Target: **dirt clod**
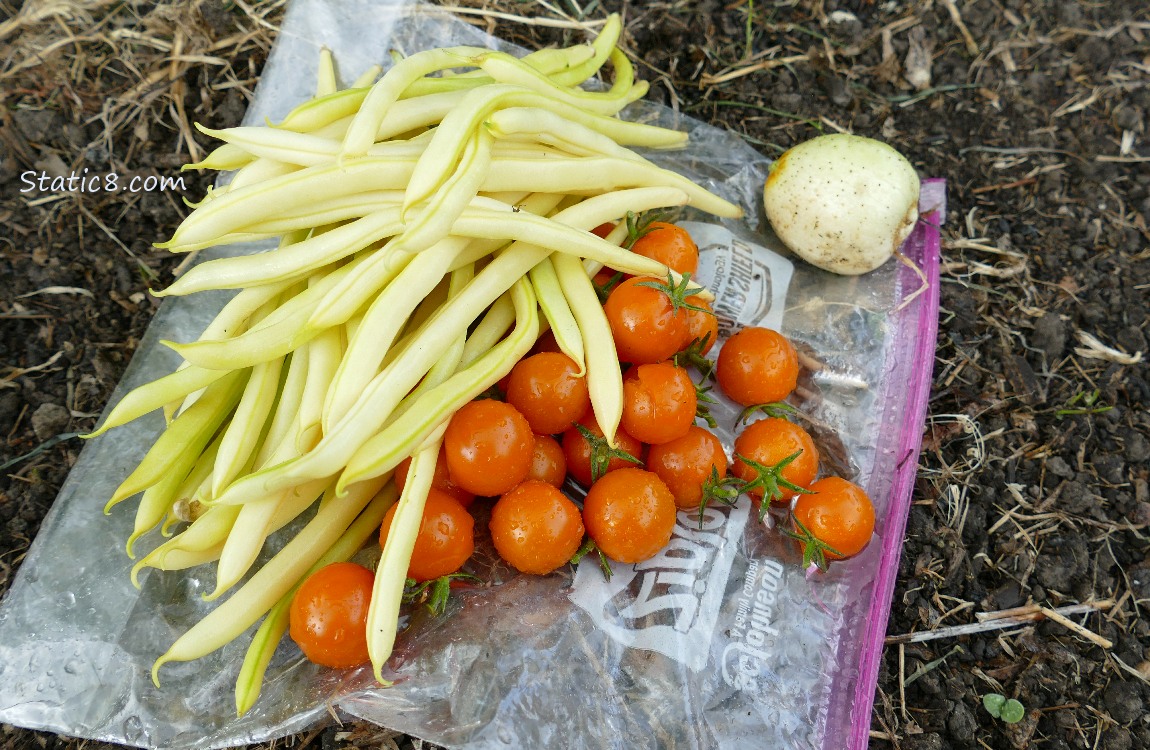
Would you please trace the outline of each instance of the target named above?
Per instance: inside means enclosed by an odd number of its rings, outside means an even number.
[[[71,418],[69,411],[61,405],[53,403],[42,403],[33,413],[31,419],[32,430],[40,441],[46,440],[64,431]]]
[[[1145,712],[1145,706],[1143,701],[1142,690],[1137,683],[1123,680],[1115,680],[1105,689],[1102,699],[1103,706],[1113,719],[1122,724],[1127,724],[1143,716]]]

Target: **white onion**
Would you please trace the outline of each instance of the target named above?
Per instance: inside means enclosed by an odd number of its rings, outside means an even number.
[[[889,259],[910,233],[917,221],[920,181],[911,163],[888,144],[864,137],[845,134],[819,136],[789,149],[772,164],[764,189],[764,204],[769,221],[783,243],[800,257],[819,268],[845,275],[859,275],[875,269]]]

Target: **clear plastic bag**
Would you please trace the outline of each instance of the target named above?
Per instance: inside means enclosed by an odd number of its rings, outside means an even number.
[[[164,666],[161,689],[150,684],[150,664],[181,633],[211,608],[198,597],[212,586],[210,571],[145,575],[142,590],[133,589],[123,545],[131,530],[131,513],[99,511],[163,425],[158,415],[122,427],[86,445],[0,609],[0,722],[140,746],[184,748],[222,747],[280,737],[322,720],[331,708],[451,747],[690,748],[863,748],[867,744],[871,706],[931,380],[938,306],[938,223],[945,214],[943,182],[924,181],[920,223],[902,251],[925,272],[925,282],[908,266],[893,262],[864,277],[835,277],[787,258],[761,226],[760,192],[768,161],[735,136],[651,104],[638,104],[626,116],[690,131],[688,149],[648,155],[747,208],[746,221],[718,223],[712,216],[688,215],[703,259],[699,278],[717,291],[724,329],[756,323],[778,327],[821,365],[801,382],[802,411],[809,417],[826,466],[862,485],[876,502],[878,535],[861,555],[808,578],[783,537],[759,523],[748,502],[680,517],[671,546],[656,559],[633,566],[617,565],[608,583],[589,559],[571,576],[533,577],[490,568],[500,584],[458,592],[446,617],[431,620],[415,610],[389,665],[390,689],[376,687],[369,669],[338,672],[316,668],[285,640],[272,660],[260,700],[248,714],[236,718],[231,690],[247,644],[243,638],[199,661]],[[406,0],[293,0],[246,121],[276,120],[311,93],[319,47],[328,45],[348,78],[398,51],[462,44],[510,47],[437,10]],[[175,367],[178,358],[159,339],[192,340],[227,298],[216,293],[165,301],[114,397]],[[715,410],[729,449],[735,412],[728,404]]]

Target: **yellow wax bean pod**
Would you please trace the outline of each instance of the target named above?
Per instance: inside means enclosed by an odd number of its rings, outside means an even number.
[[[316,92],[315,97],[321,97],[335,93],[338,89],[338,85],[333,57],[330,49],[325,46],[321,48],[317,72]]]
[[[192,449],[197,457],[221,423],[230,413],[238,401],[248,374],[247,369],[229,373],[208,387],[203,396],[186,411],[177,417],[158,437],[134,471],[121,483],[105,507],[106,514],[115,504],[150,487],[163,479],[175,461],[183,454]]]
[[[466,335],[460,334],[451,345],[428,370],[428,372],[410,393],[420,392],[442,382],[454,372],[462,356]],[[447,280],[447,298],[456,297],[475,277],[475,266],[467,266],[453,270]],[[331,402],[330,422],[335,423],[345,414],[346,402],[332,397]],[[337,384],[333,384],[329,397],[340,390]],[[370,321],[365,319],[369,327],[365,330],[370,330]],[[369,376],[364,384],[371,380]]]
[[[210,493],[212,471],[222,443],[223,432],[218,432],[206,449],[198,458],[194,466],[176,492],[172,507],[161,528],[161,534],[166,537],[172,537],[171,527],[178,523],[188,520],[194,508],[198,508],[199,498]]]
[[[571,157],[542,161],[530,158],[502,157],[496,163],[501,171],[492,175],[484,185],[491,190],[517,187],[522,183],[512,175],[535,172],[539,174],[535,186],[539,192],[592,195],[627,188],[665,186],[682,190],[690,196],[690,205],[709,213],[728,218],[740,218],[743,212],[741,208],[699,186],[687,178],[643,160],[603,156]]]
[[[169,527],[179,520],[176,506],[182,504],[187,505],[199,489],[212,475],[212,467],[220,447],[220,435],[216,435],[204,450],[198,454],[196,446],[190,445],[160,482],[145,490],[136,509],[136,520],[126,546],[128,557],[136,557],[131,550],[137,539],[155,527],[162,515],[163,521],[160,527],[160,534],[166,537],[170,536]]]
[[[308,374],[299,406],[299,429],[296,446],[298,453],[305,453],[317,444],[323,433],[322,427],[325,400],[333,384],[345,350],[344,332],[338,326],[328,328],[307,344]]]
[[[241,290],[232,297],[206,327],[199,338],[207,340],[216,339],[236,335],[254,322],[258,322],[267,316],[265,306],[285,292],[292,286],[292,282],[285,282],[280,284],[249,288]]]
[[[216,130],[197,125],[201,132],[249,155],[249,161],[253,157],[296,166],[307,167],[332,163],[340,154],[341,140],[325,132],[302,133],[256,126],[242,126]],[[369,156],[418,156],[426,142],[419,140],[397,140],[374,144],[368,151]]]
[[[516,85],[593,113],[603,115],[615,115],[628,104],[642,97],[646,93],[648,86],[645,82],[634,82],[633,68],[623,53],[614,50],[610,55],[615,67],[615,80],[610,90],[602,92],[589,91],[559,86],[547,76],[532,68],[513,56],[497,51],[489,51],[477,57],[474,62],[498,83]]]
[[[265,303],[245,322],[244,326],[227,329],[232,331],[232,337],[240,336],[254,328],[259,328],[265,321],[283,305],[284,301],[290,299],[299,293],[299,283],[291,286],[276,285],[278,289],[284,289],[283,293]],[[177,402],[164,407],[165,412],[175,415],[182,414],[205,393],[202,389]],[[207,342],[215,339],[210,337],[226,327],[215,327],[213,323],[209,325],[196,341]],[[188,367],[197,367],[185,359],[183,364]],[[217,372],[228,372],[227,368],[216,368]]]
[[[502,238],[487,238],[483,239],[461,238],[469,243],[452,264],[452,270],[458,266],[479,262],[497,250],[510,244],[510,241]],[[560,203],[564,197],[556,194],[535,193],[520,201],[497,198],[491,198],[511,206],[521,212],[525,212],[537,215],[545,215],[553,211]]]
[[[387,245],[382,250],[364,258],[354,274],[346,275],[325,292],[307,322],[307,328],[321,330],[345,323],[358,313],[372,300],[389,289],[393,281],[405,268],[411,257],[405,254],[399,254],[399,258],[393,261],[391,245]],[[464,239],[444,240],[442,248],[429,249],[429,258],[437,257],[441,254],[453,257],[469,242]]]
[[[295,244],[308,238],[313,230],[325,227],[327,232],[337,228],[345,222],[363,218],[402,200],[402,194],[398,191],[381,190],[341,196],[290,212],[285,212],[262,223],[260,228],[270,234],[286,235],[304,233]],[[213,244],[230,244],[237,235],[221,235]]]
[[[324,408],[324,424],[328,430],[346,414],[363,390],[379,372],[385,356],[415,309],[442,280],[461,245],[457,243],[443,243],[415,256],[369,306],[356,336],[352,338],[327,392]],[[448,296],[458,295],[460,279],[470,280],[473,273],[469,266],[452,273]]]
[[[582,377],[586,372],[584,339],[569,304],[569,300],[564,294],[551,258],[546,258],[529,271],[529,277],[540,306],[546,317],[560,350],[573,360],[578,368],[578,376]]]
[[[466,344],[466,332],[461,332],[443,354],[429,370],[426,376],[408,394],[393,413],[393,419],[398,419],[410,405],[416,403],[421,395],[443,383],[453,376],[460,365]],[[449,298],[458,294],[474,277],[474,266],[467,266],[451,273],[448,290]],[[337,495],[341,487],[337,486]]]
[[[192,442],[173,457],[166,467],[166,471],[157,482],[145,489],[137,506],[134,518],[133,529],[126,542],[125,549],[127,556],[135,560],[134,548],[135,542],[142,536],[160,524],[172,509],[179,495],[179,491],[190,472],[194,467],[204,446]]]
[[[267,181],[286,176],[300,171],[300,166],[271,159],[258,158],[237,170],[233,178],[225,186],[223,195],[234,193],[244,188],[261,185]],[[223,196],[217,191],[215,200]]]
[[[406,225],[397,240],[396,250],[411,253],[420,252],[448,235],[454,220],[478,193],[486,179],[491,166],[492,136],[482,126],[473,134],[464,150],[456,173],[447,179],[443,186],[425,202],[405,209],[404,214]]]
[[[149,556],[161,561],[167,553],[175,551],[198,552],[217,548],[221,549],[229,533],[242,506],[236,505],[212,505],[207,507],[200,516],[185,528],[156,548]]]
[[[243,505],[225,542],[216,569],[216,582],[213,591],[202,596],[205,601],[213,601],[237,584],[249,570],[263,548],[268,535],[273,532],[273,521],[277,515],[288,520],[294,519],[314,504],[330,481],[326,479],[319,479],[291,488],[286,489],[275,495],[252,501]]]
[[[351,84],[350,89],[364,89],[368,88],[375,83],[382,71],[381,65],[371,65]]]
[[[257,326],[233,338],[213,341],[199,341],[189,344],[161,341],[190,362],[207,368],[231,370],[246,367],[287,354],[318,334],[318,330],[307,327],[306,323],[326,293],[344,277],[355,272],[368,256],[359,256],[336,270],[326,274],[319,283],[287,301]]]
[[[682,282],[682,276],[659,262],[633,253],[611,244],[590,233],[590,227],[574,227],[560,220],[558,216],[553,219],[531,216],[522,216],[509,220],[502,211],[473,207],[466,210],[453,227],[453,234],[480,238],[507,237],[563,253],[592,258],[620,271],[634,275],[646,275],[667,278],[668,272],[676,283]],[[690,293],[706,298],[712,296],[704,287],[691,288]],[[685,194],[673,188],[648,188],[652,190],[667,190],[671,193],[677,193],[685,201]]]
[[[153,568],[166,571],[184,570],[213,562],[218,559],[222,545],[202,550],[192,550],[176,549],[170,550],[160,555],[158,548],[136,562],[130,572],[130,578],[133,585],[136,589],[141,589],[140,574],[145,568]]]
[[[589,45],[576,45],[571,47],[556,49],[546,48],[535,51],[521,58],[523,62],[545,75],[552,76],[577,69],[582,70],[595,58],[595,49]],[[493,79],[478,69],[451,75],[446,71],[441,77],[426,77],[415,81],[406,88],[399,99],[404,100],[447,91],[458,91],[492,83]],[[594,69],[586,75],[593,75]]]
[[[446,424],[458,409],[507,375],[518,361],[531,349],[539,335],[539,319],[535,296],[528,281],[521,279],[511,288],[517,323],[511,334],[466,368],[459,371],[438,385],[408,397],[398,417],[360,447],[350,459],[337,484],[337,493],[346,485],[390,471],[418,446]]]
[[[196,127],[202,133],[237,148],[254,157],[297,167],[305,167],[331,163],[338,154],[339,142],[309,134],[271,128],[246,126],[217,130],[205,127],[197,123]]]
[[[280,375],[284,361],[283,357],[255,364],[234,414],[221,436],[221,449],[217,455],[211,476],[210,495],[216,495],[233,480],[249,462],[257,449],[276,400],[281,382]]]
[[[315,516],[239,589],[186,632],[161,656],[154,662],[151,672],[153,683],[159,686],[159,670],[166,663],[173,661],[189,661],[207,655],[230,642],[243,633],[270,609],[335,542],[377,493],[383,492],[395,496],[394,484],[384,487],[387,479],[381,478],[349,487],[347,495],[341,502],[323,504]]]
[[[526,137],[577,156],[608,156],[626,160],[645,161],[639,154],[619,144],[609,136],[578,123],[573,122],[551,111],[536,107],[511,107],[493,113],[486,121],[487,128],[496,139]]]
[[[338,91],[328,95],[311,99],[301,104],[294,109],[279,123],[272,126],[280,129],[303,133],[312,132],[343,118],[351,116],[358,112],[369,90],[367,86]]]
[[[223,258],[202,263],[194,267],[161,292],[153,292],[157,297],[178,296],[215,289],[230,289],[300,280],[319,268],[344,259],[378,241],[396,234],[404,228],[398,204],[384,206],[368,215],[300,242],[258,254]]]
[[[620,423],[623,409],[623,387],[621,370],[610,326],[590,279],[586,274],[578,257],[557,252],[552,258],[559,284],[578,325],[578,329],[585,344],[587,384],[595,417],[609,444],[615,446],[615,434]]]
[[[367,631],[368,650],[376,679],[382,684],[391,684],[382,678],[382,668],[392,652],[398,627],[400,605],[416,537],[420,528],[427,496],[430,490],[442,436],[441,429],[438,435],[413,456],[406,481],[398,502],[376,572],[368,614]]]
[[[126,551],[129,557],[134,558],[134,543],[142,536],[168,518],[176,519],[176,506],[182,503],[186,509],[200,487],[209,481],[213,465],[221,444],[221,435],[217,433],[205,448],[199,439],[186,445],[171,463],[168,470],[160,481],[145,490],[136,509],[133,530],[126,543]],[[161,528],[161,533],[168,536],[164,528],[165,523]]]
[[[467,338],[460,359],[458,367],[462,369],[469,366],[496,345],[516,320],[516,313],[510,291],[495,300]]]
[[[181,167],[181,171],[196,170],[204,170],[227,171],[241,168],[254,161],[254,156],[249,152],[239,146],[226,143],[215,149],[199,162],[187,164]]]
[[[253,637],[244,658],[236,684],[235,692],[237,715],[243,715],[253,706],[258,698],[266,669],[280,641],[288,629],[291,600],[295,592],[308,576],[329,564],[350,560],[364,545],[369,539],[378,536],[380,526],[387,511],[395,502],[395,494],[382,492],[376,495],[334,544],[312,565],[292,588],[280,598],[270,610]]]
[[[258,233],[262,222],[303,209],[315,210],[318,196],[331,200],[352,194],[375,190],[404,190],[413,167],[413,159],[382,156],[357,159],[342,166],[333,164],[302,169],[239,189],[232,189],[191,214],[178,226],[171,240],[156,246],[164,249],[202,246],[216,242],[219,237],[239,232]]]
[[[406,323],[402,337],[390,348],[384,360],[384,368],[393,362],[416,339],[416,335],[421,331],[426,323],[443,305],[447,300],[450,278],[446,276],[419,305]]]
[[[659,262],[630,252],[600,238],[589,232],[594,225],[564,217],[565,212],[549,219],[530,215],[519,215],[509,220],[502,208],[492,202],[481,203],[478,199],[463,214],[453,227],[453,234],[477,238],[510,237],[519,242],[529,243],[560,252],[591,258],[629,274],[654,276],[665,278],[669,275],[677,284],[683,281],[683,276]],[[683,205],[687,199],[686,194],[674,188],[641,188],[609,194],[614,195],[652,191],[680,202],[670,202],[664,205]],[[714,296],[703,287],[690,287],[688,292],[710,301]],[[574,208],[586,205],[594,198],[583,202]]]
[[[581,63],[575,63],[566,69],[553,71],[549,77],[558,86],[576,86],[584,82],[596,74],[614,51],[623,29],[621,18],[618,13],[611,13],[591,44],[592,54],[587,60]]]
[[[94,431],[81,437],[88,438],[96,437],[113,428],[126,423],[208,386],[224,377],[228,371],[206,369],[201,367],[189,366],[140,386],[127,393],[115,406],[100,426]]]
[[[433,128],[450,112],[455,109],[467,94],[468,89],[456,91],[449,91],[396,102],[387,112],[375,136],[375,142],[391,140],[429,128]],[[345,131],[345,137],[355,119],[351,119]]]
[[[249,468],[261,469],[274,464],[276,455],[290,456],[294,453],[288,448],[296,445],[298,435],[297,430],[300,406],[305,392],[310,368],[310,359],[308,355],[310,342],[292,353],[288,361],[286,375],[283,380],[275,407],[258,450]],[[212,502],[214,503],[220,492],[214,492]]]
[[[283,283],[243,289],[228,303],[217,317],[202,332],[196,341],[212,341],[237,337],[263,324],[269,316],[276,312],[283,303],[299,293],[301,286],[295,283]],[[165,415],[168,421],[191,406],[204,393],[202,389],[165,405]],[[263,301],[261,305],[245,318],[240,318],[243,312],[259,301]],[[229,310],[236,303],[247,297],[245,304],[236,306],[234,313]],[[195,366],[186,360],[181,365],[181,369]],[[286,244],[291,238],[284,237],[280,244]],[[225,372],[227,369],[215,368],[216,371]]]
[[[416,53],[398,62],[372,87],[355,115],[344,141],[343,154],[346,158],[364,155],[374,141],[389,109],[396,103],[407,88],[424,76],[446,69],[465,66],[474,67],[470,59],[485,52],[484,48],[462,47],[439,48]]]
[[[586,111],[577,106],[515,85],[493,84],[467,93],[459,105],[445,116],[431,138],[431,142],[420,158],[409,179],[405,207],[424,200],[443,184],[458,164],[467,136],[495,111],[508,107],[541,107],[593,128],[609,129],[619,143],[656,147],[680,146],[686,141],[686,133],[618,120]],[[516,188],[487,186],[486,191],[507,190]],[[533,185],[526,188],[543,192],[563,192],[537,188]],[[493,164],[493,173],[506,175]]]

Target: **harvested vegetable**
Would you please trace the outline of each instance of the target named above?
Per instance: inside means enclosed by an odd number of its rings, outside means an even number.
[[[618,562],[627,563],[639,562],[650,558],[668,543],[675,523],[676,509],[673,494],[656,474],[637,468],[622,468],[607,474],[592,486],[584,501],[583,518],[589,536],[606,556]]]
[[[629,370],[624,379],[624,407],[621,426],[630,434],[644,443],[657,444],[669,442],[685,435],[696,418],[697,400],[695,386],[684,368],[676,366],[668,362],[636,365]]]
[[[831,134],[814,138],[785,151],[772,165],[764,187],[764,204],[768,219],[783,243],[800,257],[819,268],[844,275],[860,275],[878,268],[898,250],[917,222],[920,181],[911,163],[890,145],[868,138],[847,134]]]
[[[349,668],[368,662],[366,631],[367,614],[374,577],[370,570],[354,563],[344,562],[331,564],[310,575],[292,598],[289,617],[291,637],[311,661],[333,668]]]
[[[674,440],[651,446],[647,459],[647,468],[661,478],[671,491],[678,509],[698,508],[710,483],[719,482],[727,476],[728,460],[720,440],[712,432],[693,424],[686,434]]]
[[[804,566],[808,566],[813,562],[824,570],[828,561],[850,557],[862,551],[870,541],[874,529],[875,513],[871,500],[860,487],[839,477],[825,477],[810,485],[809,492],[799,497],[792,510],[795,529],[788,533],[802,545]]]
[[[240,291],[196,342],[165,342],[186,360],[180,370],[128,394],[96,434],[163,407],[172,421],[138,467],[115,492],[107,507],[143,491],[129,545],[156,527],[179,531],[136,565],[170,570],[216,561],[218,579],[210,597],[232,595],[154,663],[153,679],[166,661],[194,659],[220,647],[271,611],[236,693],[240,710],[254,703],[270,640],[283,631],[284,600],[336,544],[351,534],[361,510],[392,504],[396,492],[387,479],[407,459],[399,501],[388,512],[366,620],[368,653],[378,680],[392,648],[407,576],[435,582],[435,589],[471,555],[470,516],[459,501],[513,491],[535,464],[536,432],[560,432],[581,417],[601,426],[604,445],[615,445],[623,406],[622,368],[588,274],[604,264],[708,301],[711,294],[660,261],[621,248],[629,216],[686,204],[734,218],[741,209],[629,149],[679,147],[684,133],[618,119],[617,112],[647,92],[615,45],[622,23],[613,16],[593,44],[516,57],[471,46],[429,50],[400,61],[376,82],[336,91],[330,61],[321,63],[316,98],[297,107],[277,126],[203,130],[225,143],[194,168],[239,168],[232,182],[207,194],[162,246],[176,253],[249,240],[278,238],[276,249],[196,265],[159,296],[232,288]],[[533,403],[531,423],[511,403],[472,400],[506,377],[548,328],[555,337],[573,393]],[[268,537],[317,505],[320,510],[286,548],[232,593],[256,563]],[[615,75],[610,89],[590,92],[579,86],[610,60]],[[590,232],[604,223],[617,227],[603,238]]]
[[[730,472],[748,484],[741,490],[761,499],[763,510],[771,503],[789,499],[800,493],[815,480],[819,467],[819,452],[810,434],[797,424],[778,417],[770,417],[751,424],[738,435],[734,447],[735,459]]]
[[[722,391],[735,402],[748,407],[782,401],[796,388],[799,371],[799,365],[796,351],[791,343],[779,333],[770,329],[758,327],[747,327],[733,334],[722,347],[716,362],[716,377]]]
[[[522,572],[540,575],[545,575],[568,563],[583,542],[584,526],[579,508],[556,487],[545,482],[529,480],[500,497],[493,507],[489,526],[496,551],[507,562]]]
[[[433,486],[428,492],[407,573],[408,577],[418,582],[428,581],[452,574],[459,570],[471,555],[474,549],[474,520],[463,505],[455,498]],[[382,521],[380,533],[380,546],[385,547],[393,522],[396,505],[392,507]]]

